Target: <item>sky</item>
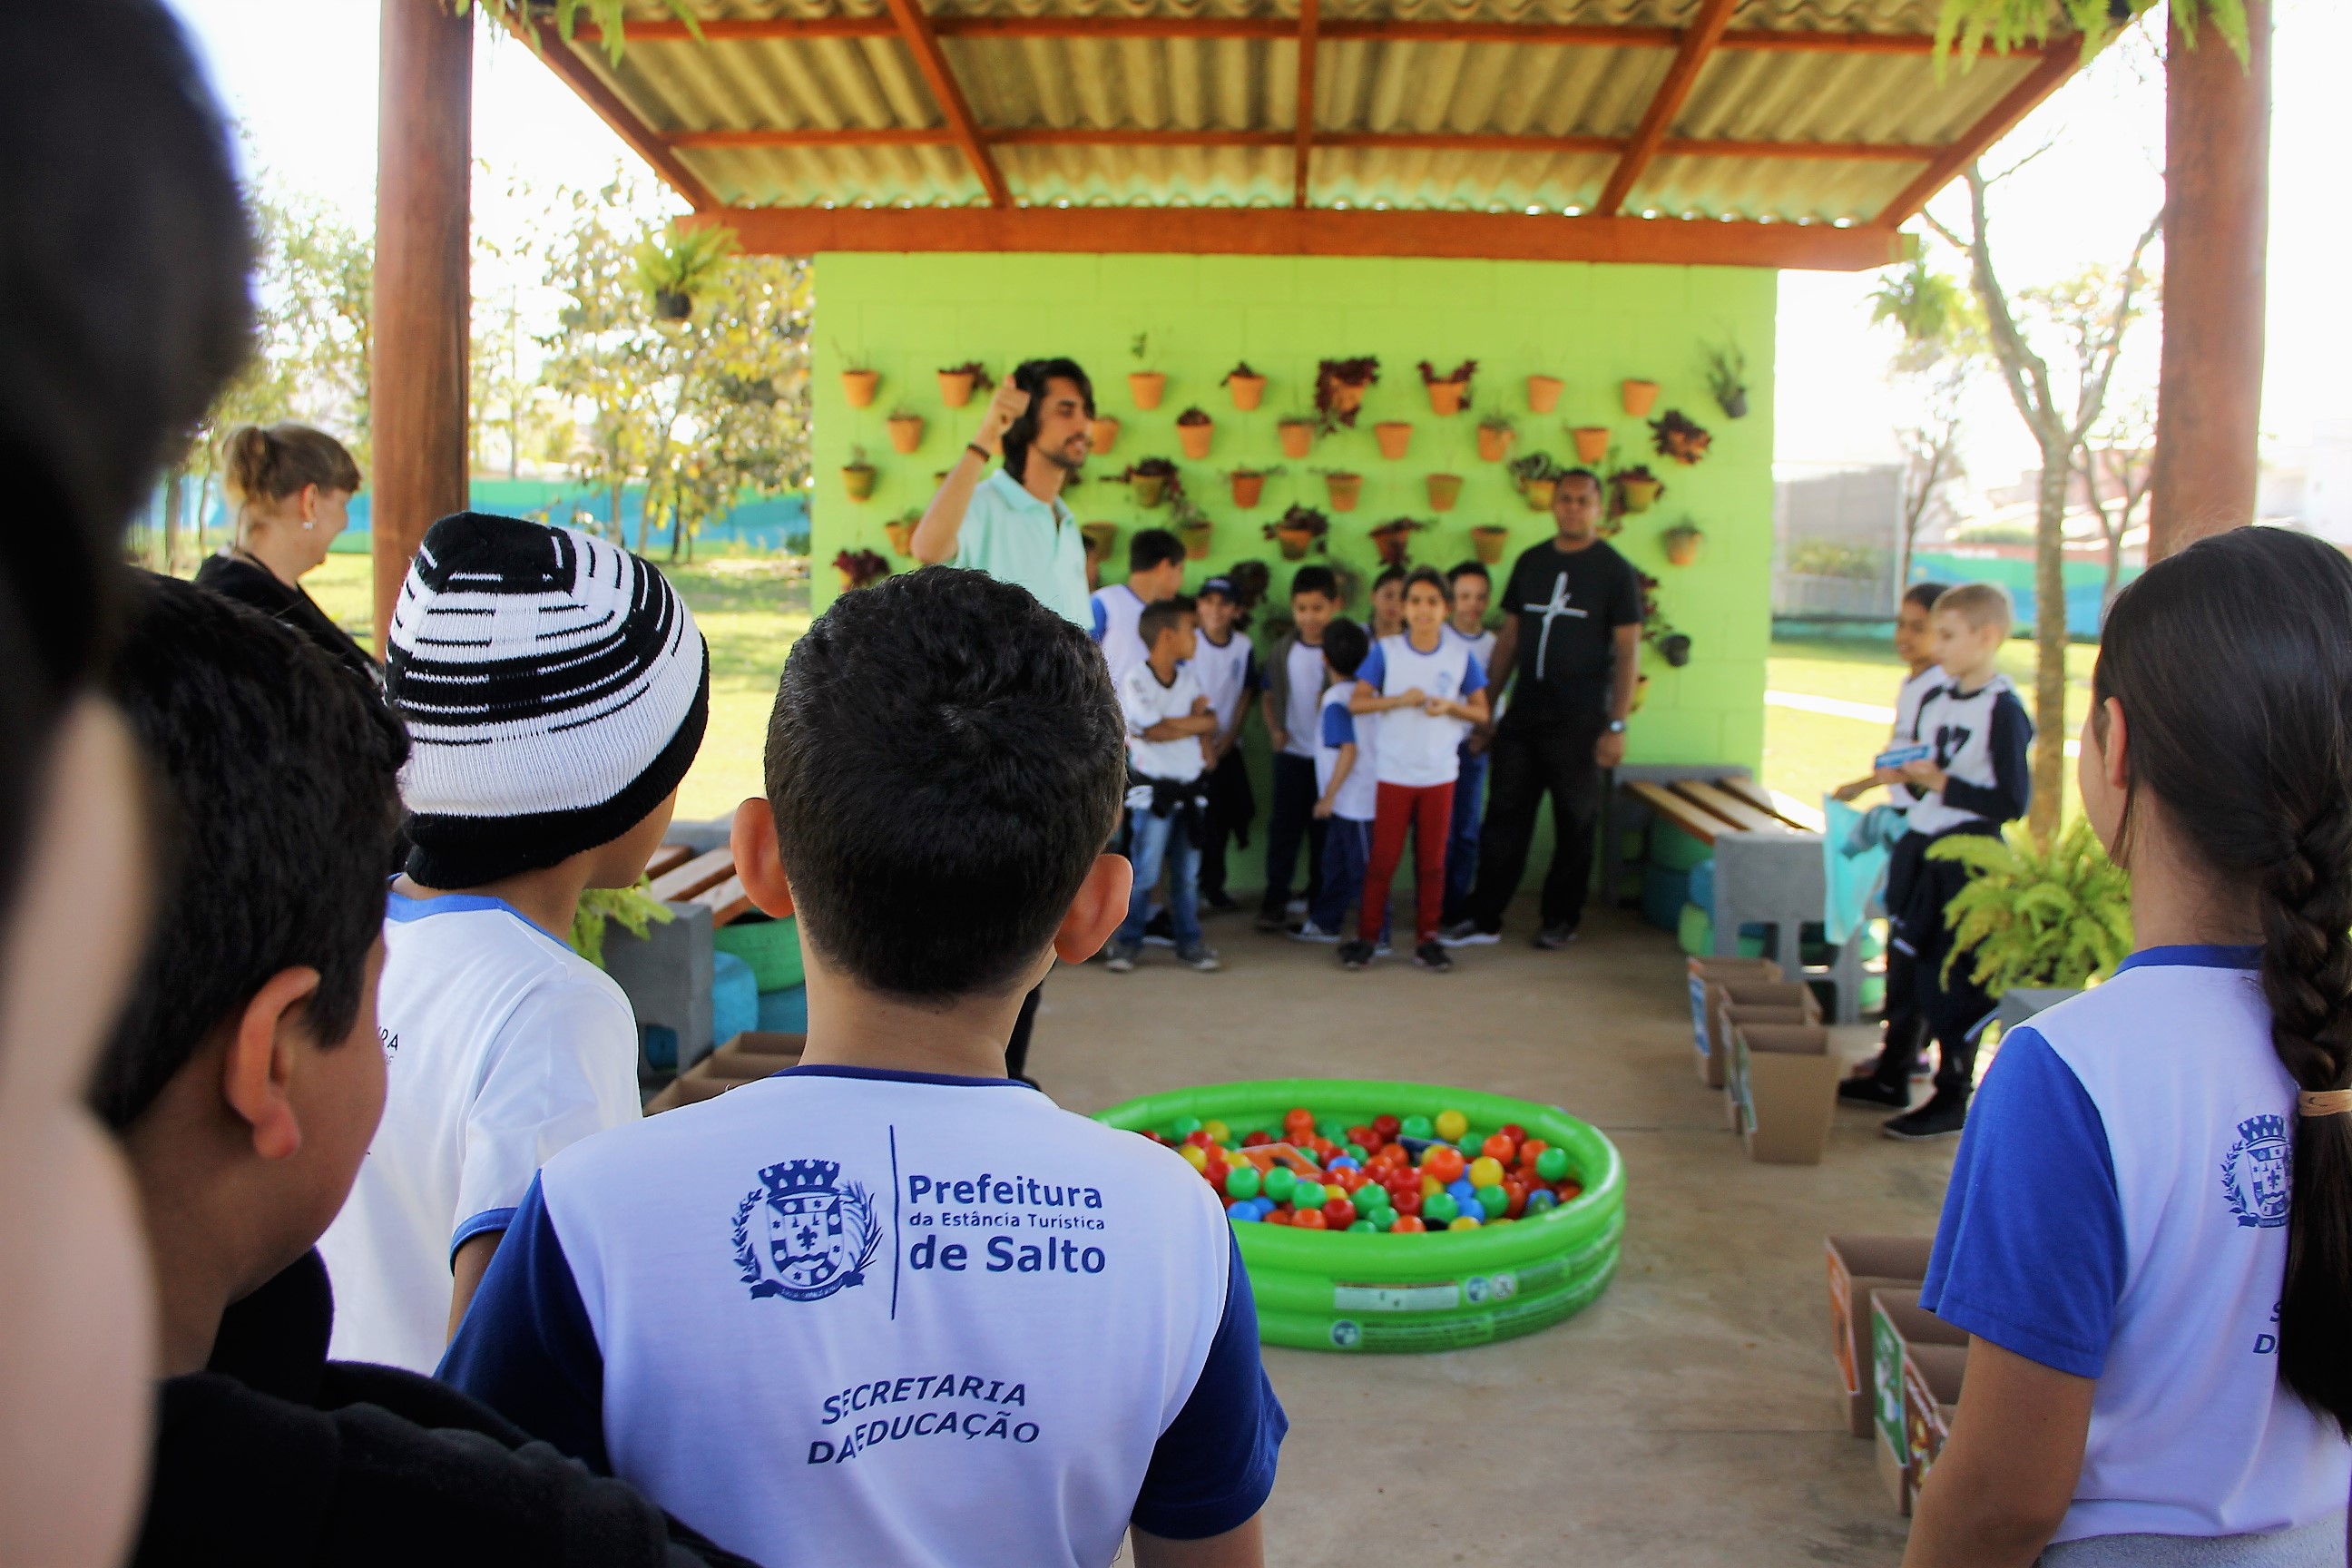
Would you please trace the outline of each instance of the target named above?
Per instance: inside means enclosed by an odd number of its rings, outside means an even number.
[[[2272,207],[2263,432],[2282,456],[2309,442],[2315,421],[2352,419],[2352,310],[2340,282],[2352,247],[2340,68],[2352,55],[2352,6],[2342,0],[2277,0],[2273,77]],[[371,220],[375,164],[377,0],[169,0],[186,21],[244,137],[249,171],[334,202],[363,226]],[[2162,198],[2162,74],[2147,46],[2113,47],[2044,104],[1985,160],[1996,171],[2035,153],[1997,187],[1991,219],[1998,263],[2011,289],[2055,281],[2094,263],[2119,264]],[[1776,458],[1784,473],[1896,458],[1895,424],[1903,402],[1887,388],[1891,332],[1868,323],[1872,275],[1791,272],[1781,275]],[[623,167],[647,187],[647,201],[683,210],[579,100],[515,39],[486,32],[477,53],[474,132],[476,226],[485,233],[517,232],[529,208],[511,188],[600,184]],[[2036,460],[2022,426],[1997,384],[1986,377],[1968,405],[1967,463],[1978,483],[2000,484]],[[2119,395],[2154,387],[2156,334],[2148,324],[2118,374]],[[1958,226],[1964,198],[1955,186],[1930,206]]]

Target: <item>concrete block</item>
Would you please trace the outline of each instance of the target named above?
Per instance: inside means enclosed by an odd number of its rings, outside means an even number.
[[[677,1069],[682,1071],[710,1051],[713,1044],[713,999],[714,957],[711,910],[707,905],[673,901],[667,906],[677,918],[668,923],[649,926],[646,936],[640,939],[616,928],[608,929],[604,947],[605,969],[629,997],[639,1026],[671,1030],[677,1043]]]

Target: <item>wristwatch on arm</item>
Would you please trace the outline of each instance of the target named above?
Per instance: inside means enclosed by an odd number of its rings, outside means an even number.
[[[1626,732],[1628,727],[1626,719],[1612,719],[1606,726],[1606,733],[1620,734]]]

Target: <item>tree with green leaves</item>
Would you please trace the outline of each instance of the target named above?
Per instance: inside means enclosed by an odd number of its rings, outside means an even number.
[[[663,349],[653,321],[651,299],[636,281],[636,248],[643,228],[635,193],[622,177],[594,190],[560,188],[551,200],[562,224],[543,243],[544,281],[561,300],[553,331],[542,336],[541,383],[582,411],[581,434],[566,464],[574,480],[609,498],[607,519],[613,541],[627,546],[623,509],[626,487],[644,474],[650,448],[649,431],[657,405],[657,363]],[[645,542],[645,521],[640,521],[638,546]]]

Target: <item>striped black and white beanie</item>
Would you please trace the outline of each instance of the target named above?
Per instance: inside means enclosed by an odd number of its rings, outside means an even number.
[[[413,749],[400,777],[410,837],[409,877],[429,888],[461,889],[555,863],[625,835],[676,789],[698,752],[708,718],[709,655],[690,612],[656,568],[619,548],[572,530],[470,512],[444,518],[427,531],[402,588],[389,636],[386,694],[408,729]]]

